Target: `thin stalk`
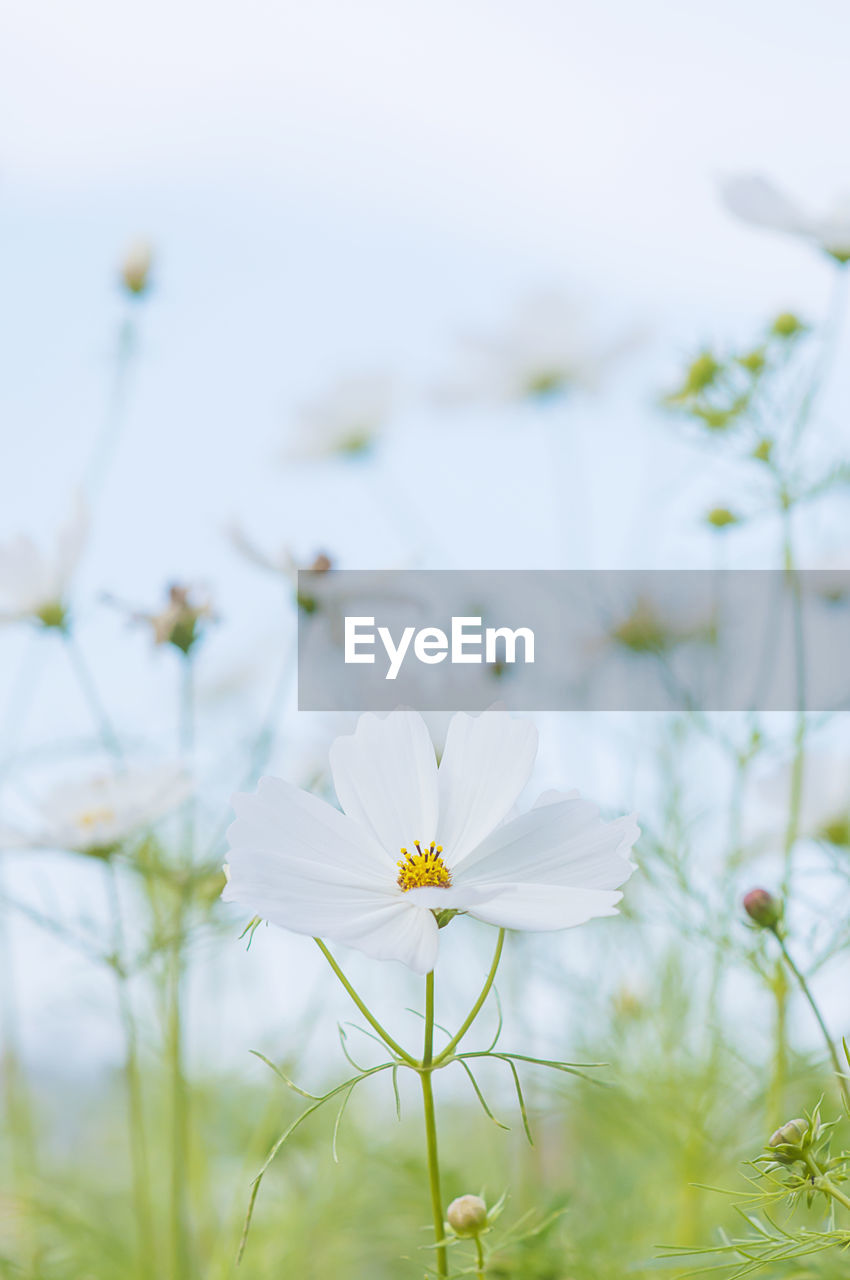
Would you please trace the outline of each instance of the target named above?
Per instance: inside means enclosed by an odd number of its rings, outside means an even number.
[[[183,1047],[181,1005],[181,989],[183,972],[181,940],[178,934],[172,949],[167,978],[167,994],[168,1006],[166,1036],[166,1054],[171,1094],[171,1128],[170,1221],[172,1273],[175,1280],[188,1275],[187,1180],[188,1116],[186,1084],[183,1067]]]
[[[183,846],[175,891],[173,933],[166,978],[166,1057],[171,1097],[170,1235],[173,1275],[175,1280],[189,1275],[188,1182],[190,1127],[187,1084],[184,1070],[183,1015],[184,960],[183,953],[187,877],[193,863],[195,828],[195,801],[191,797],[185,804]],[[193,662],[191,652],[182,656],[178,721],[178,737],[181,754],[187,762],[191,762],[195,739],[195,707]]]
[[[122,761],[124,753],[120,741],[102,701],[94,679],[80,648],[70,630],[63,628],[61,633],[65,644],[65,648],[84,697],[89,706],[104,747],[118,762]]]
[[[390,1050],[409,1066],[419,1068],[421,1064],[394,1040],[371,1012],[348,980],[327,947],[318,937],[314,940],[325,957],[338,979],[362,1015],[377,1033]]]
[[[793,446],[798,443],[808,423],[817,398],[828,378],[834,359],[846,304],[848,273],[847,267],[843,265],[836,269],[823,330],[823,338],[820,351],[808,389],[801,400],[791,428],[791,441]]]
[[[275,744],[283,705],[290,689],[293,676],[297,669],[297,637],[296,642],[288,649],[273,691],[266,714],[256,734],[250,751],[249,762],[238,789],[242,791],[255,786],[268,762]],[[214,856],[219,850],[232,818],[229,807],[210,844],[210,856]]]
[[[433,1064],[436,1068],[441,1065],[452,1053],[476,1019],[488,996],[495,980],[501,958],[505,937],[505,929],[500,929],[492,962],[483,987],[475,1003],[458,1031],[435,1059]]]
[[[18,1008],[15,998],[15,989],[10,912],[3,901],[0,905],[0,971],[3,975],[0,1021],[2,1025],[2,1044],[0,1048],[0,1073],[3,1079],[5,1121],[10,1141],[12,1183],[23,1190],[37,1174],[37,1154],[32,1101],[21,1059]],[[21,1214],[20,1219],[20,1244],[30,1263],[34,1275],[37,1269],[38,1248],[32,1221],[29,1216]]]
[[[104,865],[107,883],[107,892],[113,919],[115,942],[115,953],[112,966],[116,980],[119,1009],[125,1040],[125,1061],[124,1068],[126,1085],[129,1133],[133,1174],[133,1190],[139,1241],[139,1273],[143,1278],[146,1270],[144,1260],[153,1247],[153,1218],[150,1198],[149,1167],[137,1033],[124,960],[126,937],[116,868],[112,859],[108,859]]]
[[[434,1226],[436,1249],[437,1273],[440,1277],[448,1277],[448,1258],[446,1246],[439,1168],[437,1134],[432,1082],[432,1072],[435,1065],[433,1054],[434,1016],[434,975],[433,970],[426,975],[425,1022],[424,1047],[420,1075],[422,1087],[429,1184]]]
[[[850,1114],[850,1087],[846,1078],[835,1046],[823,1016],[805,977],[791,956],[784,940],[777,931],[774,931],[784,960],[795,979],[813,1014],[820,1030],[847,1109]]]
[[[107,471],[126,418],[126,408],[132,370],[138,347],[136,322],[134,314],[128,312],[122,320],[119,330],[112,381],[101,431],[95,443],[89,463],[85,488],[88,501],[91,505],[102,491]]]
[[[772,987],[775,1003],[775,1050],[773,1071],[768,1098],[768,1128],[775,1129],[781,1124],[785,1108],[784,1099],[787,1076],[788,1042],[787,1027],[788,981],[781,960],[777,960]]]
[[[476,1256],[476,1280],[484,1280],[485,1274],[485,1258],[482,1244],[479,1236],[475,1236]]]
[[[805,1157],[806,1164],[813,1176],[819,1189],[846,1208],[850,1210],[850,1198],[833,1184],[827,1175],[823,1173],[811,1153],[807,1153]]]

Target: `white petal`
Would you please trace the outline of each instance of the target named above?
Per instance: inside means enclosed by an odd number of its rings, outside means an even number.
[[[721,193],[728,209],[742,219],[752,224],[776,230],[809,234],[813,231],[809,220],[802,210],[787,198],[784,193],[771,182],[757,175],[737,175],[726,179],[721,184]]]
[[[293,931],[350,945],[375,958],[400,960],[418,972],[428,972],[437,958],[438,929],[430,911],[406,899],[395,882],[394,865],[369,832],[318,798],[275,778],[263,779],[257,794],[234,797],[238,817],[229,830],[228,882],[222,897],[239,903],[268,921]]]
[[[640,834],[633,816],[603,823],[596,806],[587,801],[573,797],[541,804],[493,832],[458,870],[454,877],[457,887],[521,883],[612,890],[628,879],[634,868],[627,855]]]
[[[330,762],[336,794],[345,813],[373,834],[385,850],[395,858],[402,847],[409,847],[415,839],[429,843],[437,835],[437,769],[434,749],[426,724],[417,712],[396,709],[383,720],[371,713],[362,716],[353,735],[337,738],[330,749]]]
[[[546,884],[518,884],[504,885],[502,892],[486,904],[471,908],[470,914],[487,923],[506,928],[528,931],[544,931],[564,929],[581,924],[592,918],[617,914],[616,904],[622,897],[621,893],[608,890],[554,886]]]
[[[400,893],[393,894],[367,885],[341,881],[336,873],[322,864],[316,875],[305,861],[281,859],[273,855],[242,851],[230,855],[224,900],[237,902],[264,919],[291,931],[351,946],[374,958],[399,960],[421,974],[433,968],[437,955],[438,927],[431,911],[405,900]]]
[[[437,839],[444,848],[446,860],[453,870],[508,814],[529,778],[537,752],[537,730],[530,721],[515,719],[503,711],[489,711],[474,717],[463,713],[453,716],[439,770],[440,816]]]
[[[465,911],[476,905],[488,902],[501,891],[501,886],[487,886],[469,885],[458,887],[453,885],[448,887],[426,886],[405,891],[405,898],[419,906],[438,911],[447,909]]]
[[[232,852],[229,861],[232,871],[237,871],[239,855],[248,851],[272,855],[283,864],[295,863],[302,867],[302,873],[320,879],[327,873],[337,876],[339,883],[366,884],[399,894],[394,863],[366,830],[320,798],[277,778],[262,778],[256,793],[235,795],[232,802],[237,818],[227,832]]]

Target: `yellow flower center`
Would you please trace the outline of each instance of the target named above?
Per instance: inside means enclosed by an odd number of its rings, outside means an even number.
[[[91,828],[102,823],[114,820],[115,814],[113,809],[105,806],[90,809],[78,815],[77,822],[81,828]]]
[[[451,874],[442,859],[442,846],[437,846],[433,841],[424,850],[418,840],[414,842],[415,854],[402,847],[400,851],[403,856],[397,863],[399,874],[397,883],[404,892],[415,888],[430,887],[448,888],[451,884]]]

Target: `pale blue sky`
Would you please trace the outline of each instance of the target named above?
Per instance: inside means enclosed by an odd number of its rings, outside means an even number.
[[[738,225],[716,201],[716,176],[750,167],[775,176],[803,199],[822,203],[850,185],[847,157],[847,11],[844,2],[693,4],[479,0],[216,4],[154,0],[142,8],[96,0],[47,7],[7,0],[0,21],[0,297],[4,376],[0,382],[0,537],[55,528],[103,424],[112,350],[123,304],[113,284],[116,261],[132,236],[149,235],[157,249],[156,292],[139,312],[141,345],[130,404],[80,577],[79,625],[107,697],[130,734],[165,745],[171,733],[171,666],[94,602],[103,588],[144,605],[175,575],[209,582],[227,623],[208,646],[203,677],[208,687],[239,675],[254,657],[273,666],[282,636],[276,587],[240,563],[221,534],[234,515],[270,546],[288,542],[304,556],[323,546],[351,567],[396,565],[423,546],[446,567],[549,567],[563,562],[654,567],[711,562],[713,545],[696,520],[703,507],[729,499],[729,478],[652,410],[655,397],[701,340],[749,337],[773,311],[792,307],[815,319],[826,310],[832,267],[805,246]],[[553,285],[583,296],[608,334],[640,328],[646,342],[600,393],[539,414],[435,411],[425,392],[456,365],[459,338],[501,330],[521,296]],[[398,374],[403,406],[373,475],[352,467],[280,469],[274,461],[294,409],[340,374],[364,368]],[[89,730],[56,659],[49,660],[23,740]],[[824,413],[825,428],[846,445],[846,332]],[[0,706],[6,705],[25,657],[23,636],[0,636]],[[240,742],[263,705],[267,685],[250,685],[227,724]],[[841,551],[849,531],[834,519],[812,534],[812,554]],[[738,563],[771,563],[764,539],[743,534]],[[573,750],[569,757],[586,775],[568,781],[593,785],[593,752]],[[408,546],[397,538],[399,507],[418,532]],[[557,429],[562,476],[553,480],[549,434]]]

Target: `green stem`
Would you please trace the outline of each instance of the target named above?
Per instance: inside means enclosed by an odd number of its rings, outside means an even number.
[[[434,1014],[434,975],[433,970],[426,975],[425,1021],[424,1048],[420,1074],[423,1098],[429,1183],[433,1217],[436,1248],[437,1274],[441,1277],[448,1277],[448,1259],[446,1246],[439,1169],[436,1120],[432,1084],[432,1074],[435,1063],[433,1056]]]
[[[125,935],[117,872],[114,862],[110,859],[106,862],[107,890],[112,913],[115,938],[115,954],[112,965],[116,980],[119,1009],[125,1038],[125,1062],[124,1066],[127,1096],[128,1123],[133,1174],[133,1190],[139,1240],[139,1274],[144,1277],[146,1270],[145,1259],[153,1249],[153,1220],[149,1189],[149,1170],[138,1040],[127,975],[124,967]]]
[[[795,566],[792,535],[792,512],[787,507],[784,512],[784,524],[785,528],[783,552],[784,569],[791,588],[795,650],[795,674],[797,714],[789,791],[789,806],[783,846],[783,871],[782,896],[787,899],[791,888],[794,850],[798,839],[804,779],[806,736],[806,714],[805,659],[801,589]]]
[[[484,1280],[485,1274],[485,1258],[482,1244],[479,1236],[475,1236],[476,1256],[476,1280]]]
[[[787,1043],[787,1020],[788,980],[780,960],[777,960],[775,973],[772,986],[775,1002],[775,1051],[773,1075],[771,1080],[768,1101],[768,1128],[775,1129],[783,1122],[788,1050]]]
[[[87,499],[90,505],[100,496],[112,457],[126,419],[126,408],[132,370],[137,350],[137,333],[134,315],[129,310],[122,320],[119,328],[112,382],[101,432],[96,442],[89,462],[85,488]]]
[[[119,763],[123,760],[123,749],[103,704],[93,677],[78,645],[70,630],[63,628],[62,635],[69,658],[84,697],[88,704],[97,727],[104,747]]]
[[[819,1007],[804,975],[792,958],[782,937],[774,930],[784,960],[808,1003],[820,1030],[842,1094],[846,1108],[850,1113],[850,1090],[835,1046]]]
[[[167,1006],[166,1050],[171,1092],[171,1155],[170,1220],[172,1263],[174,1280],[188,1275],[187,1212],[186,1213],[188,1124],[186,1085],[183,1067],[183,1047],[181,1005],[181,992],[183,972],[181,938],[178,930],[170,955],[167,979]]]
[[[413,1056],[408,1053],[393,1039],[371,1012],[348,980],[327,947],[318,937],[314,940],[325,957],[342,985],[362,1015],[377,1033],[390,1050],[409,1066],[419,1068],[421,1064]]]
[[[850,1198],[836,1187],[829,1178],[820,1169],[810,1152],[805,1155],[806,1164],[816,1181],[818,1188],[846,1208],[850,1210]]]
[[[480,994],[467,1017],[456,1034],[443,1049],[434,1061],[434,1066],[439,1067],[452,1053],[476,1019],[488,996],[495,980],[501,958],[505,937],[505,929],[500,929],[494,954],[490,969]]]
[[[171,1096],[171,1148],[170,1225],[173,1280],[189,1276],[188,1177],[190,1135],[189,1100],[183,1060],[184,1056],[183,1031],[184,944],[188,887],[194,856],[195,824],[195,803],[192,795],[185,804],[182,861],[174,887],[175,895],[172,944],[169,955],[166,981],[167,1001],[166,1047]],[[192,656],[188,653],[182,658],[178,726],[179,747],[184,758],[190,764],[194,753],[195,731],[194,671]]]

